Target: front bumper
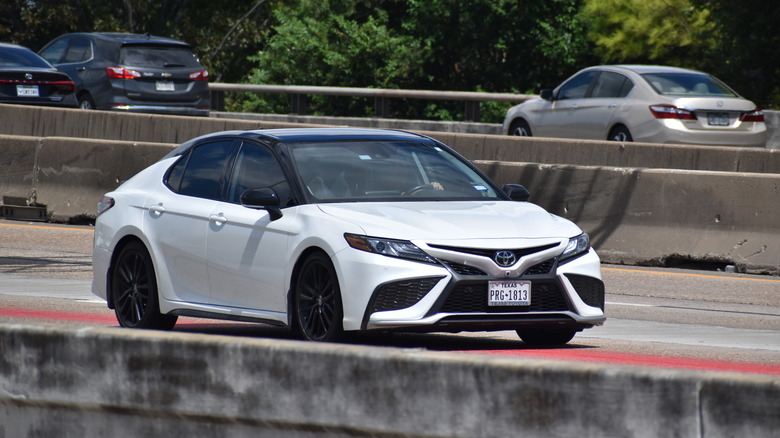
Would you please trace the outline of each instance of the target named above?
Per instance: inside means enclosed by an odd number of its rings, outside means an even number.
[[[437,331],[451,332],[507,330],[530,326],[550,326],[571,328],[578,330],[604,324],[604,286],[600,274],[600,261],[592,248],[588,253],[559,266],[557,258],[544,255],[510,279],[531,281],[531,304],[527,306],[488,306],[488,281],[493,280],[506,280],[507,276],[483,271],[472,266],[461,265],[445,261],[435,274],[389,281],[376,287],[372,293],[360,325],[362,330]]]

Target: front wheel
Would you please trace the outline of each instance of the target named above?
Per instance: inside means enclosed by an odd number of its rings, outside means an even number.
[[[139,242],[131,242],[123,248],[116,259],[112,268],[111,294],[117,319],[121,327],[169,330],[173,328],[177,320],[177,316],[160,314],[158,292],[154,267],[148,252],[143,244]]]
[[[532,134],[530,127],[526,121],[522,119],[519,119],[512,122],[510,126],[509,135],[516,136],[526,136],[530,137]]]
[[[527,344],[534,346],[557,346],[564,345],[573,339],[577,331],[573,329],[545,329],[519,329],[517,332],[521,339]]]
[[[317,252],[309,256],[304,262],[299,271],[294,292],[294,304],[297,328],[305,339],[315,341],[335,342],[343,335],[343,312],[340,289],[335,269],[327,256],[323,253]]]

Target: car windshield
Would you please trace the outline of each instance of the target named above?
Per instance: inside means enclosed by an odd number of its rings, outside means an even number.
[[[709,75],[700,73],[649,73],[641,75],[659,94],[666,95],[705,96],[732,97],[737,97],[736,93],[723,83],[717,79]]]
[[[427,142],[355,141],[351,142],[304,143],[291,144],[292,157],[302,182],[310,195],[317,200],[334,202],[368,200],[396,200],[400,201],[419,200],[438,200],[501,199],[491,185],[469,166],[458,158],[434,143]]]
[[[175,68],[179,67],[196,68],[201,67],[192,51],[184,47],[172,46],[138,45],[124,45],[120,51],[120,64],[128,66],[147,68]]]
[[[25,50],[9,48],[0,49],[0,68],[15,68],[22,67],[53,68],[47,62],[33,53]]]

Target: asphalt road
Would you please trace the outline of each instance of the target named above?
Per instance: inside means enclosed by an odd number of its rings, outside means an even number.
[[[607,320],[606,325],[583,331],[565,348],[539,351],[526,347],[513,332],[442,334],[376,334],[355,336],[349,341],[354,343],[404,348],[512,355],[544,359],[591,360],[633,364],[675,362],[677,366],[708,369],[719,369],[717,365],[724,362],[767,366],[771,373],[780,375],[780,278],[720,272],[604,265],[603,272],[607,293]],[[90,293],[92,227],[6,221],[0,221],[0,322],[18,322],[75,326],[116,325],[113,314],[102,301]],[[295,333],[264,325],[181,318],[174,330],[247,336],[295,338]]]

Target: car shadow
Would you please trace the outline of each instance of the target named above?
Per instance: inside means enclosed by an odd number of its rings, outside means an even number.
[[[509,330],[502,332],[458,333],[419,333],[397,332],[375,332],[346,334],[340,343],[344,344],[407,349],[422,349],[430,351],[452,352],[465,351],[475,352],[484,351],[534,350],[555,349],[584,349],[599,348],[591,345],[578,344],[576,338],[568,344],[561,346],[532,346],[525,343]],[[304,341],[298,333],[288,328],[255,323],[225,322],[193,322],[181,320],[173,330],[179,332],[276,339]]]

